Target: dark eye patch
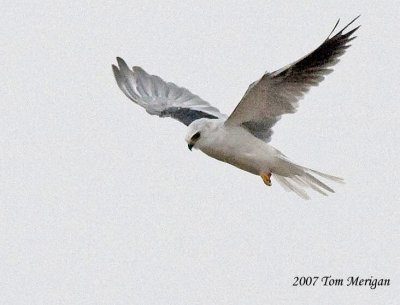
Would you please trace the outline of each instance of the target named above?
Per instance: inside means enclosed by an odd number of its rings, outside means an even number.
[[[195,141],[199,139],[200,137],[200,132],[195,133],[192,137],[191,140]]]

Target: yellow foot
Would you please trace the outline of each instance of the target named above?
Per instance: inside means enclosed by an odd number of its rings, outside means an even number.
[[[271,173],[269,173],[261,172],[260,175],[263,181],[266,185],[270,186],[272,185],[271,182]]]

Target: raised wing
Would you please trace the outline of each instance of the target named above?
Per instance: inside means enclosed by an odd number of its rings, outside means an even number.
[[[144,108],[149,114],[161,117],[171,117],[187,125],[196,120],[202,118],[206,118],[215,119],[225,117],[219,110],[186,89],[178,86],[170,82],[166,82],[157,76],[150,75],[141,68],[137,67],[129,68],[123,59],[117,57],[118,66],[112,65],[115,78],[119,87],[128,98]]]
[[[348,43],[356,37],[351,35],[359,28],[359,26],[345,33],[343,32],[360,16],[358,16],[336,34],[332,36],[339,22],[337,22],[334,28],[326,40],[315,50],[301,59],[272,73],[266,73],[257,81],[251,84],[242,99],[224,124],[231,125],[241,125],[246,128],[255,136],[269,143],[272,133],[272,127],[280,118],[283,114],[295,112],[299,101],[312,86],[317,86],[323,80],[325,75],[330,73],[334,70],[330,68],[338,62],[340,57],[350,45]]]

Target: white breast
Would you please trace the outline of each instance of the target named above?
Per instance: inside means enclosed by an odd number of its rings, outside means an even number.
[[[243,128],[238,126],[231,127],[227,127],[221,124],[216,128],[215,128],[205,135],[205,139],[199,143],[198,148],[209,156],[219,160],[233,165],[241,169],[257,175],[262,171],[268,171],[269,165],[273,160],[274,152],[274,148],[261,140],[255,137]]]

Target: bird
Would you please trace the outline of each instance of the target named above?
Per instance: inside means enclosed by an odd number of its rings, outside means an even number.
[[[266,72],[256,81],[250,84],[243,97],[229,116],[222,113],[216,108],[187,89],[165,81],[158,76],[149,74],[139,66],[135,66],[130,69],[122,58],[117,57],[117,65],[111,65],[118,86],[129,99],[143,108],[151,115],[176,119],[187,126],[187,133],[185,137],[189,150],[198,149],[210,157],[230,164],[244,171],[260,176],[265,185],[272,186],[272,177],[287,191],[291,191],[306,200],[311,199],[307,191],[311,189],[325,196],[335,191],[324,180],[344,184],[344,179],[296,164],[281,152],[269,144],[273,133],[272,127],[281,119],[282,115],[296,112],[299,102],[312,87],[317,86],[329,74],[350,45],[349,42],[357,37],[353,35],[360,26],[347,30],[360,16],[358,16],[336,33],[340,18],[326,39],[316,49],[300,59],[272,73]]]

